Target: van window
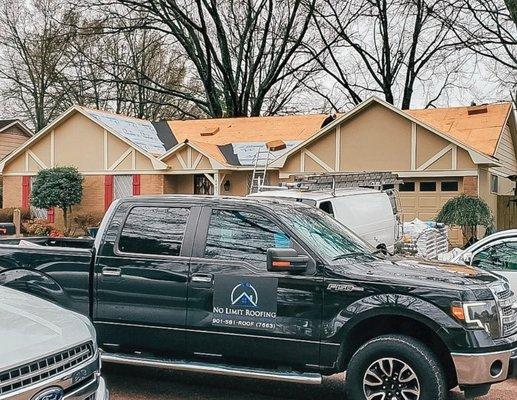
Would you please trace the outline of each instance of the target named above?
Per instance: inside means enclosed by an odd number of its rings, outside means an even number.
[[[323,211],[330,215],[334,216],[334,213],[331,201],[325,201],[321,203],[320,202],[319,208]]]
[[[267,248],[291,248],[291,240],[288,235],[283,232],[271,221],[263,217],[253,213],[229,210],[213,210],[210,221],[206,243],[205,252],[205,258],[248,262],[258,268],[266,270]]]
[[[122,230],[119,241],[118,246],[119,251],[127,253],[174,256],[179,256],[183,238],[189,214],[189,208],[157,207],[134,207],[130,212]]]

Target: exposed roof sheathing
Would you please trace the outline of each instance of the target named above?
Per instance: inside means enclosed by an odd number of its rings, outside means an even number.
[[[495,103],[481,106],[426,109],[403,110],[407,113],[421,121],[485,154],[493,156],[495,152],[499,138],[503,129],[508,116],[512,109],[511,103]]]
[[[303,141],[319,130],[327,115],[323,114],[314,114],[312,115],[298,115],[263,117],[224,118],[191,120],[177,120],[169,121],[169,125],[178,142],[186,140],[192,140],[221,145],[232,143],[255,142],[266,142],[277,139],[285,141]]]

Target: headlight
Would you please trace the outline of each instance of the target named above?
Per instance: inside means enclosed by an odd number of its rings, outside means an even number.
[[[497,338],[501,336],[501,327],[497,305],[495,301],[480,301],[478,302],[454,302],[451,308],[452,313],[454,317],[464,323],[468,328],[475,329],[483,329],[493,338]]]

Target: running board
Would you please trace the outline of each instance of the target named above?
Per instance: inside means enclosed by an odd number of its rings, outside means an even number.
[[[220,364],[201,363],[182,360],[173,360],[146,358],[131,355],[101,352],[101,357],[103,362],[118,364],[153,367],[164,369],[205,373],[246,378],[289,382],[309,384],[321,384],[322,380],[321,374],[314,373],[281,372],[262,369],[242,368]]]

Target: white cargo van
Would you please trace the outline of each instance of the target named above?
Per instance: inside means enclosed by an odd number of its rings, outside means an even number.
[[[290,199],[317,207],[331,215],[358,235],[375,247],[384,244],[389,251],[393,251],[398,235],[398,223],[390,198],[387,193],[377,190],[365,188],[342,188],[344,189],[307,191],[302,189],[285,189],[261,191],[250,195],[252,197],[261,197]]]

